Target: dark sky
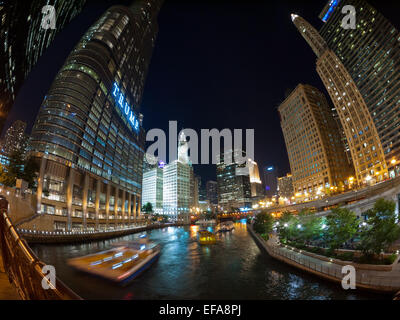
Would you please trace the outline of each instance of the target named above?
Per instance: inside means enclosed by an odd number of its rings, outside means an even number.
[[[147,130],[153,128],[168,129],[168,120],[178,120],[178,130],[185,127],[195,129],[200,135],[200,129],[255,128],[255,158],[261,171],[265,165],[276,165],[282,175],[290,170],[285,146],[276,108],[284,98],[286,89],[292,89],[299,83],[309,83],[326,92],[315,70],[315,58],[312,51],[291,22],[290,13],[297,13],[319,29],[322,23],[317,17],[328,0],[220,1],[180,1],[166,0],[159,15],[159,31],[145,87],[141,111],[144,115],[144,126]],[[27,121],[30,130],[42,101],[56,74],[71,50],[91,24],[112,4],[127,4],[131,1],[99,1],[89,0],[81,15],[77,17],[59,34],[32,71],[20,92],[7,123],[20,119]],[[195,165],[195,172],[201,175],[203,180],[215,179],[215,165]],[[388,0],[383,7],[380,0],[375,6],[389,18],[398,14],[394,2]]]

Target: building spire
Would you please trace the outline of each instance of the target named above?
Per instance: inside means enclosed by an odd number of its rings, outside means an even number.
[[[311,47],[315,54],[319,57],[328,49],[328,47],[325,41],[315,28],[305,20],[301,17],[295,14],[291,14],[292,21],[295,25],[303,37]]]

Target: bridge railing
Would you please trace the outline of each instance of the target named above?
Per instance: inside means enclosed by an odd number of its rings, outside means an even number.
[[[43,274],[42,270],[45,264],[37,258],[24,239],[20,237],[7,214],[8,202],[4,199],[0,199],[0,242],[4,268],[7,273],[10,280],[15,286],[22,299],[27,300],[78,300],[82,299],[58,279],[56,279],[54,286],[49,279]]]

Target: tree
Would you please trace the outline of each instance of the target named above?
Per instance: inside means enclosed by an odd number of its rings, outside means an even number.
[[[0,171],[0,183],[9,187],[14,187],[17,179],[22,179],[28,182],[28,187],[32,189],[35,188],[36,183],[37,173],[39,169],[37,162],[31,157],[24,159],[24,150],[17,150],[12,152],[9,158],[9,163],[6,167],[1,166]]]
[[[39,166],[37,162],[31,157],[30,157],[25,160],[24,164],[24,168],[22,174],[22,179],[24,179],[28,184],[28,188],[32,189],[36,188],[36,183],[37,173],[39,170]]]
[[[323,232],[322,231],[323,219],[314,215],[307,217],[302,221],[302,227],[300,233],[300,238],[306,242],[307,242],[321,238]]]
[[[151,203],[149,202],[147,202],[144,206],[143,204],[142,211],[145,212],[147,214],[149,214],[153,212],[153,207]]]
[[[260,212],[262,213],[257,214],[255,218],[254,224],[253,226],[255,231],[265,238],[269,236],[267,235],[272,231],[273,225],[273,218],[270,214],[265,212]]]
[[[388,249],[389,246],[400,237],[400,227],[396,222],[395,207],[395,203],[381,198],[375,202],[374,207],[367,212],[368,218],[367,222],[368,226],[361,234],[361,242],[360,246],[363,252],[368,255],[373,254],[379,255],[383,250]]]
[[[326,236],[328,245],[331,251],[339,248],[342,244],[351,239],[352,239],[357,232],[358,228],[358,222],[355,213],[345,208],[333,208],[330,214],[326,217],[327,225],[327,231]]]

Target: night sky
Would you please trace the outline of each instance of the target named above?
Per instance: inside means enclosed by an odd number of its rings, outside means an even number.
[[[323,23],[317,17],[328,0],[278,1],[170,1],[166,0],[159,15],[159,31],[145,86],[141,111],[144,115],[144,126],[147,130],[154,128],[168,129],[168,121],[178,120],[178,130],[186,127],[194,129],[200,134],[200,129],[255,128],[255,158],[260,168],[269,165],[277,165],[281,176],[290,171],[287,154],[276,107],[284,100],[287,89],[292,89],[299,83],[308,83],[326,92],[315,70],[315,57],[312,51],[291,22],[290,13],[297,13],[319,29]],[[69,53],[92,23],[112,4],[128,4],[132,1],[101,1],[89,0],[83,12],[77,17],[59,34],[32,71],[19,93],[6,125],[17,119],[26,121],[30,131],[41,103],[53,80]],[[392,1],[369,1],[398,27],[396,19],[399,12],[399,5]],[[215,165],[195,165],[195,172],[202,176],[203,183],[210,179],[215,179]]]

